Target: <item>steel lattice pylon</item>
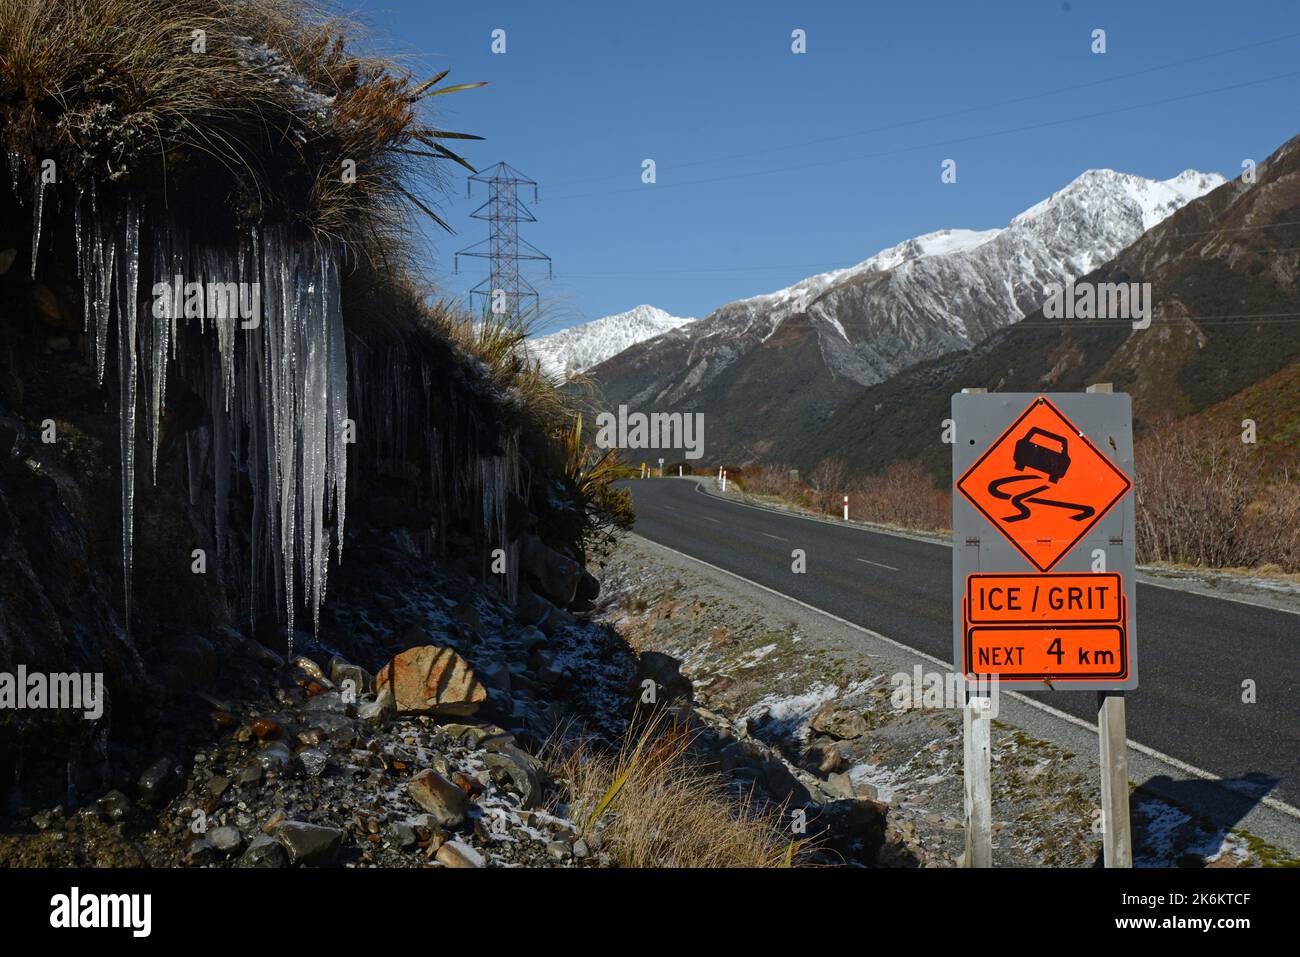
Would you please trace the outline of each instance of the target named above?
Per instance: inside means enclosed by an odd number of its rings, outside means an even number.
[[[551,258],[518,236],[518,223],[536,222],[536,218],[518,197],[519,186],[532,187],[537,202],[537,183],[503,161],[488,169],[469,177],[466,196],[471,195],[474,181],[487,184],[489,193],[487,201],[471,214],[472,218],[487,220],[491,226],[489,238],[455,253],[455,269],[458,274],[460,255],[489,259],[490,275],[469,291],[471,306],[476,296],[484,297],[489,311],[499,314],[501,310],[520,321],[540,308],[539,294],[521,273],[520,262],[526,260],[546,261],[550,275]],[[493,309],[494,299],[504,310]]]

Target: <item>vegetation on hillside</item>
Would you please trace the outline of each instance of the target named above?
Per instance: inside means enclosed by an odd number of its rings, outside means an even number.
[[[356,549],[402,547],[470,568],[515,598],[524,542],[534,538],[578,561],[605,529],[627,521],[626,503],[607,486],[617,469],[586,450],[571,402],[523,355],[517,316],[486,325],[421,280],[415,223],[425,215],[442,224],[435,201],[453,173],[471,169],[463,145],[479,137],[442,128],[431,107],[480,83],[450,84],[446,71],[420,78],[392,59],[358,52],[358,25],[296,0],[0,0],[0,294],[0,500],[9,558],[0,585],[0,668],[103,671],[119,717],[153,705],[149,676],[182,634],[246,631],[282,647],[325,597],[325,574]],[[269,289],[258,325],[237,327],[229,315],[156,321],[154,284],[177,273],[211,283],[257,282]],[[488,574],[497,548],[509,553],[507,575]],[[205,554],[206,574],[190,571],[195,548]],[[45,422],[55,423],[56,442],[40,441]]]
[[[1138,493],[1161,526],[1200,523],[1216,541],[1197,541],[1173,528],[1140,534],[1139,557],[1145,561],[1298,567],[1287,530],[1294,527],[1293,508],[1300,495],[1293,455],[1300,432],[1300,238],[1300,137],[1281,146],[1261,167],[1257,183],[1233,182],[1187,205],[1107,264],[1078,282],[1151,282],[1155,318],[1149,329],[1133,329],[1128,320],[1052,321],[1039,310],[970,349],[922,363],[860,392],[834,411],[826,423],[783,458],[808,474],[825,461],[839,462],[850,477],[882,477],[910,462],[929,478],[917,486],[919,497],[951,485],[951,447],[941,441],[953,394],[973,386],[1001,392],[1077,392],[1098,381],[1133,395]],[[1187,481],[1209,482],[1217,463],[1232,462],[1237,500],[1195,496],[1183,480],[1162,469],[1172,442],[1187,441],[1182,466],[1196,471]],[[1241,442],[1245,419],[1255,424],[1253,445]]]

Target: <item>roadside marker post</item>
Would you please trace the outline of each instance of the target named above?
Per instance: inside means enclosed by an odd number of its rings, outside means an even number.
[[[727,482],[727,474],[724,469],[721,474],[721,487],[723,492],[727,491],[726,490]]]
[[[965,699],[963,709],[963,769],[965,850],[960,862],[964,868],[987,868],[992,866],[991,835],[991,723],[986,717],[984,705],[987,699],[973,699],[963,680]],[[962,389],[964,394],[985,393],[985,388]]]
[[[970,868],[987,868],[992,866],[991,837],[992,824],[991,801],[991,700],[986,697],[968,696],[963,711],[963,751],[965,827],[965,852],[962,859],[962,866]]]
[[[1038,394],[990,394],[973,388],[953,396],[953,576],[954,670],[969,680],[974,677],[1018,689],[1040,691],[1083,690],[1097,694],[1104,860],[1107,867],[1132,866],[1124,692],[1137,688],[1135,520],[1132,491],[1133,457],[1130,398],[1101,383],[1084,393]],[[989,793],[987,719],[980,719],[978,699],[968,693],[964,729],[967,848],[964,866],[988,866],[990,816],[985,814]]]
[[[847,494],[843,498],[843,513],[844,521],[848,521],[849,516],[848,514],[849,502],[849,498]]]
[[[1103,835],[1103,854],[1105,867],[1132,868],[1132,847],[1127,764],[1126,701],[1123,691],[1097,691],[1097,699]],[[1087,387],[1087,393],[1102,394],[1114,393],[1112,383],[1098,383]]]

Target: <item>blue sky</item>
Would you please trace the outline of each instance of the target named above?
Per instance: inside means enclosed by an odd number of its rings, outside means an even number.
[[[1245,158],[1260,160],[1300,129],[1300,5],[1293,0],[1258,0],[1247,7],[1182,0],[938,2],[699,0],[435,3],[428,0],[362,0],[352,7],[369,26],[380,50],[401,54],[422,75],[450,67],[449,82],[489,81],[487,88],[434,99],[442,126],[486,136],[486,142],[465,144],[465,155],[480,169],[504,159],[541,183],[537,220],[520,233],[553,258],[554,280],[534,271],[550,330],[649,303],[679,315],[703,315],[727,301],[777,289],[808,275],[855,263],[910,236],[943,228],[995,228],[1088,169],[1100,166],[1162,179],[1192,168],[1235,176]],[[487,224],[468,217],[485,196],[480,185],[469,201],[459,167],[441,209],[458,234],[427,231],[429,277],[457,295],[486,275],[486,261],[462,259],[460,276],[453,275],[453,252],[486,237]],[[957,183],[941,183],[941,162],[957,160]],[[641,184],[642,160],[657,163],[657,184]],[[791,52],[791,30],[806,30],[807,53]],[[1106,29],[1106,53],[1090,52],[1094,28]],[[494,29],[506,30],[506,53],[490,52]]]

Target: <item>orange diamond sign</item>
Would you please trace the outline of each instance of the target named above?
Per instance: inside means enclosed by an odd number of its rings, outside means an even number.
[[[1060,561],[1131,488],[1131,481],[1044,396],[1039,396],[957,481],[957,490],[1041,572],[1047,572]]]

